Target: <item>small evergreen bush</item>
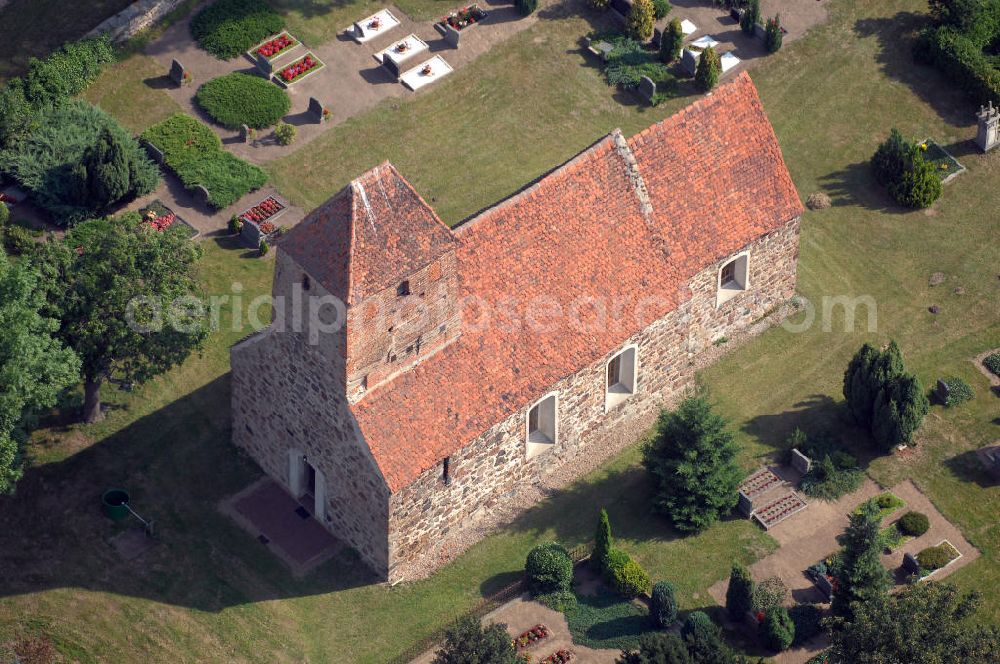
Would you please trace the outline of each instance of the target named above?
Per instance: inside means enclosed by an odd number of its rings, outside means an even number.
[[[780,14],[776,14],[773,18],[767,20],[765,27],[765,45],[768,53],[776,53],[782,46],[783,35],[780,22]]]
[[[927,548],[918,553],[916,557],[921,568],[929,572],[939,569],[947,565],[953,558],[954,553],[952,547],[947,544],[940,544],[942,545]]]
[[[656,626],[661,629],[670,627],[677,619],[678,606],[676,599],[675,590],[672,584],[666,581],[661,581],[654,584],[652,589],[650,607],[650,612]]]
[[[599,569],[606,569],[609,561],[609,555],[613,547],[611,528],[609,518],[606,510],[602,508],[600,513],[598,526],[595,536],[595,546],[591,558],[596,563]]]
[[[297,128],[293,125],[286,123],[279,123],[274,131],[275,136],[278,143],[284,146],[290,145],[294,140],[297,134]]]
[[[218,58],[228,60],[240,55],[268,37],[284,29],[284,19],[264,0],[218,0],[201,11],[191,20],[190,27],[192,36],[202,48]]]
[[[259,242],[258,252],[260,257],[266,256],[269,252],[269,244],[265,238],[261,238]]]
[[[242,219],[236,215],[233,215],[230,219],[228,223],[228,228],[231,235],[235,235],[240,233],[242,229],[243,223]]]
[[[942,380],[947,384],[949,389],[948,396],[944,404],[948,408],[956,406],[971,400],[974,398],[974,392],[971,386],[965,381],[958,377],[949,377]]]
[[[655,19],[655,8],[652,0],[633,0],[630,10],[626,19],[626,31],[633,38],[642,42],[648,41],[653,35]]]
[[[796,626],[785,607],[781,606],[771,609],[766,615],[761,628],[763,637],[769,648],[780,652],[788,649],[794,641]]]
[[[244,124],[251,128],[260,129],[273,125],[279,121],[290,110],[290,100],[287,92],[261,77],[237,72],[210,81],[201,86],[195,96],[196,102],[210,117],[223,126],[235,130]]]
[[[905,535],[913,537],[919,537],[928,531],[930,525],[928,517],[922,513],[914,511],[910,511],[903,515],[897,523],[898,530]]]
[[[761,18],[759,0],[750,0],[745,9],[740,21],[740,26],[745,35],[753,36],[755,25],[759,23]]]
[[[662,19],[668,15],[672,9],[672,6],[669,0],[653,0],[654,14],[656,20]]]
[[[742,621],[746,613],[751,610],[754,590],[754,583],[747,567],[735,562],[732,566],[726,597],[726,607],[731,618],[735,621]]]
[[[984,358],[983,362],[983,366],[996,376],[1000,376],[1000,352],[993,353]]]
[[[932,163],[928,162],[923,155],[926,145],[917,146],[904,139],[899,131],[893,127],[890,132],[890,136],[879,146],[871,161],[877,182],[886,188],[896,202],[906,207],[917,208],[929,207],[941,194],[942,188],[940,179]]]
[[[572,561],[566,549],[560,544],[556,542],[548,542],[536,546],[529,553],[526,560],[525,571],[528,580],[529,586],[534,593],[538,594],[569,590],[571,585],[573,573],[573,566]]]
[[[538,0],[516,0],[516,7],[522,16],[527,16],[534,12],[537,8]]]
[[[545,593],[535,596],[534,600],[547,607],[564,613],[577,607],[578,601],[576,596],[571,590],[557,590],[547,593]]]
[[[614,590],[624,597],[631,598],[649,591],[651,582],[649,575],[642,566],[625,553],[621,552],[624,557],[618,556],[613,556],[611,565],[608,570],[608,579]]]
[[[822,631],[823,610],[818,606],[811,604],[797,604],[787,611],[794,624],[794,637],[792,645],[799,646],[809,641]]]
[[[695,77],[695,84],[702,92],[709,92],[715,87],[721,74],[721,63],[719,57],[713,48],[709,47],[702,51],[697,67]]]
[[[661,36],[660,49],[660,59],[665,63],[669,64],[679,59],[683,45],[684,36],[680,20],[674,17],[669,23],[666,29]]]
[[[20,226],[11,224],[4,227],[0,230],[3,236],[4,246],[8,254],[15,256],[25,255],[31,253],[34,249],[36,245],[30,231]]]

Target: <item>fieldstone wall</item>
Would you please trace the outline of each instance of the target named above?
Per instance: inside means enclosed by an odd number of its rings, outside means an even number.
[[[123,42],[134,36],[141,31],[150,27],[177,8],[185,0],[139,0],[117,14],[107,19],[88,33],[86,37],[95,37],[106,33],[113,42]]]
[[[325,477],[327,518],[321,523],[339,539],[351,545],[376,572],[384,576],[388,568],[388,488],[351,415],[343,389],[336,387],[337,376],[343,376],[343,359],[338,367],[301,333],[275,331],[276,325],[237,344],[231,349],[233,442],[248,452],[272,478],[290,489],[290,451],[299,449]]]

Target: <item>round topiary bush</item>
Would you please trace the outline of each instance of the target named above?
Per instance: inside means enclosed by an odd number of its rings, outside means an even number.
[[[195,97],[197,103],[207,114],[220,124],[230,129],[238,129],[244,124],[251,128],[260,129],[277,123],[290,110],[290,101],[288,93],[262,78],[241,73],[234,73],[211,80],[201,86]]]
[[[795,632],[795,624],[789,614],[788,610],[784,607],[777,607],[768,612],[761,627],[764,640],[771,649],[779,652],[788,649],[794,640]]]
[[[672,625],[677,619],[677,602],[673,585],[666,581],[660,581],[655,584],[652,589],[650,608],[650,614],[658,628],[666,628]]]
[[[919,512],[911,511],[903,515],[897,523],[897,528],[905,535],[916,537],[923,535],[929,528],[929,518],[924,514]]]
[[[530,587],[535,594],[548,593],[563,590],[569,590],[572,581],[573,571],[573,563],[566,549],[560,544],[556,542],[548,542],[534,547],[529,553],[526,560],[525,571]]]

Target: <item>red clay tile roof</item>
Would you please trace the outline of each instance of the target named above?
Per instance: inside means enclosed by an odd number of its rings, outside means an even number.
[[[332,294],[349,304],[354,304],[373,294],[389,287],[449,249],[455,242],[452,232],[391,164],[385,162],[356,179],[292,230],[281,243],[282,249],[288,253]]]
[[[558,305],[565,311],[591,297],[620,306],[622,313],[594,326],[589,306],[580,308],[583,328],[564,319],[550,330],[513,325],[502,315],[487,326],[465,325],[458,340],[418,366],[375,389],[352,408],[390,490],[396,492],[497,423],[543,396],[554,383],[592,364],[689,297],[686,280],[698,270],[801,214],[801,205],[752,82],[743,74],[708,96],[628,141],[615,132],[528,188],[455,229],[461,296],[476,296],[497,311],[509,311],[508,298],[516,297],[515,318],[524,321],[525,310],[541,313],[541,322],[552,321],[543,313]]]

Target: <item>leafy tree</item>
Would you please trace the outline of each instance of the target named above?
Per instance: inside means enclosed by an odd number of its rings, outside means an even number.
[[[738,499],[737,489],[742,475],[736,461],[738,449],[732,433],[727,430],[725,420],[713,412],[710,405],[702,396],[687,397],[673,412],[662,411],[659,417],[654,438],[643,447],[643,463],[657,486],[653,507],[667,516],[678,530],[686,532],[699,532],[709,527],[724,514],[732,510]]]
[[[761,17],[759,0],[750,0],[741,17],[740,24],[742,31],[749,36],[753,36],[755,25],[759,23]]]
[[[64,238],[41,246],[36,259],[45,276],[50,313],[61,322],[58,336],[81,357],[85,391],[84,418],[88,423],[103,419],[99,391],[106,380],[126,388],[143,383],[184,361],[195,350],[200,349],[206,334],[198,307],[190,300],[197,292],[195,266],[202,253],[199,245],[188,240],[184,231],[171,229],[159,233],[143,223],[135,213],[77,224]]]
[[[846,532],[841,564],[836,571],[837,586],[832,605],[835,613],[842,616],[849,616],[858,602],[877,600],[887,593],[891,585],[889,573],[881,562],[882,547],[879,535],[881,521],[878,515],[878,507],[872,503],[865,503],[858,511],[850,516],[850,524]]]
[[[11,493],[20,475],[19,445],[24,439],[24,430],[37,410],[53,406],[60,391],[75,384],[79,375],[80,363],[78,358],[53,336],[59,324],[40,313],[46,304],[37,273],[26,264],[12,265],[4,252],[0,249],[0,365],[0,493]]]
[[[433,664],[521,664],[522,661],[516,652],[504,624],[494,623],[483,629],[479,620],[471,616],[467,616],[459,621],[456,625],[446,631],[444,644],[436,654]]]
[[[610,522],[606,510],[602,508],[600,514],[599,521],[595,537],[595,546],[592,557],[601,569],[606,568],[613,545]]]
[[[638,650],[634,652],[623,651],[621,657],[617,660],[617,664],[696,664],[689,654],[685,642],[676,634],[664,632],[646,633],[640,638]]]
[[[679,59],[683,45],[684,36],[680,20],[674,17],[669,23],[666,29],[661,36],[660,49],[660,57],[663,62],[669,64]]]
[[[731,618],[736,621],[742,621],[746,613],[751,610],[754,587],[753,581],[748,568],[740,563],[733,563],[731,570],[730,578],[726,596],[726,607]]]
[[[536,593],[547,593],[569,589],[571,585],[573,572],[573,563],[566,549],[560,544],[556,542],[547,542],[536,546],[530,551],[526,559],[525,570],[532,591]]]
[[[762,628],[764,639],[770,648],[777,651],[783,651],[789,648],[795,639],[795,625],[786,608],[782,606],[774,608],[767,612]]]
[[[953,585],[928,582],[914,585],[895,595],[882,595],[855,605],[852,617],[833,618],[832,659],[853,664],[881,664],[885,662],[904,662],[908,664],[985,664],[1000,661],[1000,631],[995,626],[985,627],[977,625],[974,616],[980,602],[978,594],[961,595]]]
[[[768,53],[776,53],[782,46],[783,35],[780,22],[780,14],[776,14],[773,18],[767,20],[765,27],[765,45]]]
[[[695,75],[695,83],[698,88],[704,92],[709,92],[715,87],[721,74],[721,63],[718,55],[712,47],[708,47],[702,51],[698,63]]]
[[[647,41],[652,37],[654,28],[655,18],[655,9],[653,4],[653,0],[633,0],[632,4],[627,17],[626,28],[629,35],[638,40],[643,41]]]
[[[672,584],[666,581],[660,581],[653,585],[651,596],[651,615],[659,628],[666,628],[671,626],[677,619],[677,615],[678,607],[676,599],[675,590]]]

